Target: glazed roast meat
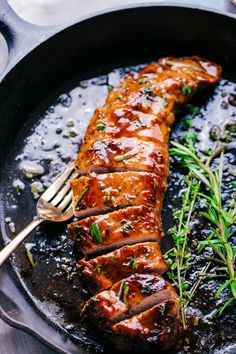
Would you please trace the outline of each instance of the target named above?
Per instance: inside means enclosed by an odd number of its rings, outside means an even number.
[[[83,310],[83,311],[88,318],[96,316],[99,327],[109,329],[111,325],[131,317],[144,311],[157,304],[162,302],[167,299],[176,299],[176,293],[172,286],[164,279],[160,275],[154,274],[136,273],[116,283],[108,290],[103,291],[94,296],[88,301]]]
[[[170,126],[173,122],[177,106],[186,103],[198,89],[207,84],[216,83],[221,73],[220,67],[206,60],[196,57],[183,59],[166,58],[160,60],[155,64],[149,65],[137,74],[131,74],[124,78],[119,85],[110,92],[102,109],[96,112],[90,123],[85,136],[84,141],[76,161],[76,166],[81,173],[85,174],[89,171],[101,172],[116,171],[146,171],[153,172],[164,178],[168,176],[169,170],[169,164],[167,144]],[[189,87],[186,93],[185,87]]]
[[[83,259],[78,262],[79,270],[82,276],[82,281],[91,294],[95,294],[105,289],[109,288],[118,281],[125,278],[134,273],[152,273],[161,274],[165,272],[167,268],[162,255],[159,244],[156,242],[147,242],[145,243],[140,243],[130,246],[125,246],[107,254],[88,260]]]
[[[106,252],[125,245],[130,245],[138,242],[159,241],[163,236],[161,220],[161,214],[159,210],[155,208],[147,207],[143,205],[139,206],[134,206],[121,209],[103,215],[91,216],[76,222],[68,226],[68,227],[79,250],[86,255],[99,254]],[[94,227],[96,227],[99,232],[99,237],[96,237]]]
[[[97,214],[119,208],[123,208],[128,206],[141,205],[160,208],[161,210],[163,197],[165,189],[165,185],[160,177],[154,174],[146,172],[132,172],[129,171],[121,173],[106,173],[102,174],[90,173],[86,176],[76,179],[71,182],[73,193],[73,198],[74,212],[77,217],[84,217],[88,215]],[[83,198],[80,200],[81,196],[82,194]]]
[[[117,348],[123,351],[134,350],[138,352],[143,351],[148,351],[146,352],[155,351],[158,347],[162,350],[167,350],[177,343],[178,337],[180,331],[179,308],[178,300],[172,299],[167,297],[166,300],[158,304],[139,314],[118,323],[112,326],[112,338]]]
[[[176,111],[190,99],[196,91],[210,84],[216,83],[221,74],[221,68],[214,63],[196,56],[186,58],[177,58],[167,57],[147,66],[138,73],[132,72],[121,80],[118,86],[110,91],[103,107],[97,108],[87,129],[84,140],[75,164],[80,177],[72,182],[74,215],[80,219],[68,226],[77,248],[86,257],[78,261],[78,270],[84,285],[93,297],[86,303],[82,312],[82,316],[104,331],[120,350],[126,351],[133,350],[139,351],[163,350],[171,348],[177,341],[181,325],[179,315],[179,302],[174,288],[162,277],[167,268],[160,250],[159,241],[163,238],[161,211],[169,173],[168,141],[170,128],[174,121]]]

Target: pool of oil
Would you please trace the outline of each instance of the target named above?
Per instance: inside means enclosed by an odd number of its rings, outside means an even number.
[[[129,71],[138,71],[141,66],[116,69],[105,75],[79,82],[71,91],[61,93],[49,106],[41,108],[41,115],[29,118],[19,133],[12,149],[6,159],[5,173],[4,218],[5,216],[7,235],[5,241],[13,237],[35,216],[35,205],[41,193],[47,188],[58,173],[74,160],[79,149],[87,126],[96,107],[103,104],[109,90]],[[92,347],[95,340],[94,352],[110,352],[109,344],[103,339],[101,334],[96,334],[93,329],[80,322],[80,311],[88,295],[79,282],[75,265],[80,255],[75,252],[65,224],[44,224],[32,233],[25,244],[15,253],[14,261],[20,281],[25,290],[40,311],[60,328],[68,332],[75,340],[80,337],[82,332]],[[182,347],[176,351],[183,353],[236,353],[236,306],[229,307],[221,317],[210,319],[210,315],[220,302],[224,302],[229,295],[226,290],[220,299],[216,300],[214,296],[215,290],[219,285],[217,280],[205,280],[200,286],[188,311],[190,329],[183,341]],[[191,103],[201,109],[193,119],[192,132],[197,134],[198,138],[196,145],[200,152],[213,147],[214,143],[209,135],[213,125],[221,128],[227,124],[235,124],[236,114],[236,84],[223,79],[216,87],[200,92]],[[181,206],[181,195],[183,187],[183,172],[171,157],[171,171],[168,190],[166,194],[164,210],[164,227],[166,232],[173,224],[172,211]],[[235,165],[235,140],[227,141],[223,190],[224,200],[227,202],[234,191],[231,186],[236,174],[232,171]],[[179,112],[170,139],[181,140],[186,131],[183,123],[189,112],[187,108]],[[191,226],[191,235],[193,244],[207,235],[209,227],[198,219]],[[189,287],[194,283],[205,264],[202,257],[196,256],[188,273]],[[162,243],[163,252],[169,248],[172,241],[165,236]],[[26,253],[26,247],[30,250],[33,260],[33,267]],[[214,275],[214,264],[209,271]],[[232,238],[232,242],[236,244],[236,238]],[[210,250],[205,251],[211,255]]]

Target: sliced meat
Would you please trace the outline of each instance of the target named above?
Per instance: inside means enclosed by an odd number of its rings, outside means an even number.
[[[92,297],[86,304],[83,310],[83,316],[93,321],[94,316],[97,318],[96,325],[101,328],[110,328],[111,324],[118,322],[144,311],[159,303],[171,298],[176,300],[176,293],[172,286],[165,280],[161,276],[149,274],[134,274],[129,277],[113,285],[110,290],[106,290]]]
[[[97,216],[92,216],[73,223],[67,226],[72,235],[74,241],[81,252],[88,255],[95,254],[100,254],[114,249],[127,244],[133,244],[138,242],[159,241],[163,236],[160,211],[154,208],[143,206],[133,206],[106,214]]]
[[[159,245],[155,242],[151,242],[149,243],[142,243],[130,246],[125,246],[112,252],[87,261],[83,259],[78,262],[78,268],[80,266],[81,278],[90,293],[95,294],[110,287],[115,283],[135,273],[146,273],[163,274],[167,269]]]
[[[84,141],[76,161],[76,166],[80,174],[85,174],[91,171],[102,173],[104,172],[127,171],[146,171],[155,173],[165,179],[169,173],[169,163],[167,145],[163,143],[156,143],[142,140],[135,138],[123,138],[123,137],[115,139],[107,137],[102,140],[91,141],[90,137],[88,142]]]
[[[137,315],[116,324],[112,326],[112,339],[118,349],[126,351],[134,350],[139,352],[147,350],[149,352],[153,350],[157,353],[157,349],[166,350],[172,347],[176,344],[178,334],[180,329],[179,316],[179,304],[177,299],[170,298]]]
[[[180,326],[179,305],[174,289],[158,275],[164,273],[167,268],[157,242],[147,242],[157,240],[162,237],[160,212],[155,207],[161,208],[163,190],[154,189],[154,177],[146,177],[157,175],[164,187],[169,173],[168,138],[171,125],[174,121],[175,113],[179,106],[185,104],[200,87],[217,82],[221,74],[221,68],[212,62],[195,57],[177,59],[169,57],[160,60],[155,64],[150,64],[138,73],[133,73],[127,76],[109,94],[103,107],[96,110],[86,133],[84,142],[76,160],[76,167],[82,175],[92,172],[105,173],[102,177],[92,173],[72,183],[75,197],[76,215],[80,217],[90,214],[110,212],[106,215],[92,216],[72,224],[69,228],[81,251],[90,256],[103,252],[111,252],[90,260],[82,259],[78,264],[82,279],[89,292],[94,294],[103,291],[88,302],[84,310],[88,318],[104,329],[120,350],[153,351],[160,349],[168,349],[175,344]],[[111,213],[109,209],[122,208]],[[122,245],[120,249],[109,251]]]
[[[92,173],[74,180],[72,180],[71,184],[73,192],[74,215],[78,217],[84,217],[89,215],[93,215],[116,208],[121,208],[133,205],[143,205],[162,208],[163,190],[165,185],[162,181],[162,179],[156,175],[144,172],[126,172],[122,173],[116,173],[100,174]]]

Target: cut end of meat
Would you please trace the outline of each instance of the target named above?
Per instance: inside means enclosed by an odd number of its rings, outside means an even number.
[[[177,299],[176,294],[172,286],[160,276],[152,274],[134,274],[129,277],[114,284],[110,290],[106,290],[92,297],[86,304],[83,310],[83,316],[90,320],[95,316],[97,320],[96,325],[102,329],[109,329],[113,324],[138,314],[148,309],[157,304],[169,299]],[[132,259],[132,261],[134,265],[136,260]]]
[[[156,209],[150,207],[140,206],[134,206],[118,210],[104,215],[92,216],[68,225],[68,229],[72,235],[73,239],[81,252],[86,255],[91,255],[104,253],[125,245],[129,245],[140,242],[159,241],[163,236],[161,220],[161,213]]]
[[[135,273],[140,273],[163,274],[168,269],[161,253],[160,246],[155,242],[149,242],[147,243],[141,243],[131,246],[125,246],[119,249],[109,253],[87,261],[83,259],[78,262],[78,266],[80,270],[82,281],[92,295],[101,291],[109,288],[115,283]]]
[[[180,328],[179,317],[179,304],[177,299],[168,299],[137,315],[116,324],[112,326],[112,339],[116,346],[119,350],[132,351],[148,351],[160,349],[165,350],[169,349],[175,345],[177,341]]]

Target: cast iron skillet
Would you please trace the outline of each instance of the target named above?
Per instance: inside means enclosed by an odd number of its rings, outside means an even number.
[[[65,86],[74,76],[82,78],[128,64],[140,63],[164,56],[181,56],[195,54],[211,59],[222,65],[224,69],[224,77],[236,82],[235,60],[236,56],[236,19],[234,15],[219,13],[203,9],[187,7],[171,4],[157,4],[133,5],[122,8],[110,9],[81,20],[75,24],[51,27],[34,26],[21,21],[4,1],[0,0],[0,30],[7,41],[9,49],[9,62],[1,77],[0,94],[0,112],[1,122],[0,129],[1,173],[3,177],[6,152],[11,149],[19,129],[34,112],[34,108],[49,97],[51,92],[55,92],[58,87]],[[59,352],[64,353],[79,353],[92,352],[86,342],[86,338],[81,332],[81,340],[75,344],[68,335],[59,331],[49,320],[45,320],[28,297],[17,277],[14,264],[8,263],[0,272],[0,314],[5,321],[32,334]],[[6,235],[4,224],[4,214],[2,205],[1,220],[2,237],[1,246]],[[25,223],[30,221],[26,214]],[[4,193],[4,185],[0,192]]]

